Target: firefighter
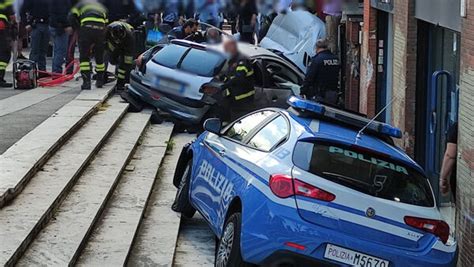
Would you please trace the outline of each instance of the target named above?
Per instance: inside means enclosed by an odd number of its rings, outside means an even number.
[[[83,81],[81,88],[83,90],[91,90],[91,78],[92,66],[90,62],[93,51],[96,64],[96,88],[102,88],[105,82],[105,67],[104,60],[106,28],[108,21],[108,16],[106,8],[101,4],[94,0],[82,0],[72,8],[70,15],[71,24],[76,29],[78,29],[79,35],[78,43],[79,45],[81,74]]]
[[[14,11],[13,6],[13,0],[0,0],[0,87],[5,88],[12,87],[12,84],[7,82],[4,80],[7,66],[8,66],[11,56],[11,41],[12,33],[16,24]]]
[[[111,64],[118,65],[116,91],[123,91],[126,83],[129,82],[130,73],[132,66],[134,57],[135,49],[135,42],[134,31],[133,27],[129,24],[125,22],[120,21],[116,21],[107,26],[107,33],[106,37],[107,43],[107,49],[110,57],[109,59]]]
[[[340,65],[338,57],[330,52],[328,41],[325,39],[319,39],[316,44],[316,55],[312,60],[310,65],[308,68],[301,90],[302,96],[308,99],[317,101],[332,105],[338,105],[338,92]]]
[[[227,114],[227,118],[231,121],[244,115],[248,112],[252,110],[255,105],[254,100],[255,91],[254,84],[254,72],[252,67],[250,61],[239,52],[237,42],[231,38],[224,43],[224,49],[229,59],[227,72],[225,74],[223,78],[224,84],[223,86],[225,99],[224,100],[224,109],[231,113]]]

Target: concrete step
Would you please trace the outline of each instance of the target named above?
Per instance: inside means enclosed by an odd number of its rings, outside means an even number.
[[[143,140],[126,169],[118,184],[116,189],[105,210],[100,220],[88,241],[80,257],[77,265],[82,266],[124,266],[127,261],[130,249],[132,248],[135,237],[151,192],[157,176],[159,167],[165,155],[168,140],[170,139],[173,128],[173,124],[169,123],[158,125],[153,125],[149,127],[144,136]]]
[[[178,134],[173,136],[170,142],[173,144],[173,149],[167,154],[159,171],[158,178],[152,192],[144,217],[142,221],[127,264],[129,266],[172,266],[175,252],[180,222],[180,215],[172,211],[171,207],[176,193],[176,189],[172,183],[176,165],[178,159],[183,146],[195,138],[195,135],[187,134]]]
[[[107,88],[83,92],[74,100],[64,106],[53,115],[25,136],[12,146],[0,156],[0,208],[20,193],[31,178],[65,141],[81,127],[95,112],[100,105],[106,100],[113,87],[107,87]]]
[[[112,194],[119,179],[130,159],[143,133],[149,122],[150,114],[137,113],[126,115],[121,123],[104,145],[70,191],[54,215],[54,220],[50,221],[31,244],[18,263],[19,266],[28,266],[45,264],[50,265],[73,265],[77,259],[88,238]]]
[[[198,266],[214,266],[215,250],[215,236],[204,219],[200,214],[196,213],[192,219],[182,219],[178,238],[173,266],[177,267]]]
[[[44,225],[49,221],[55,208],[57,208],[82,171],[93,157],[126,112],[128,104],[119,103],[119,98],[114,98],[101,107],[98,113],[94,116],[65,143],[34,176],[24,189],[14,200],[0,210],[0,265],[9,265],[14,264]]]

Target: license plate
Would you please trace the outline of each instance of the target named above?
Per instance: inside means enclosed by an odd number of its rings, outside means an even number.
[[[181,91],[183,87],[183,85],[177,82],[172,81],[170,80],[158,78],[156,78],[154,82],[155,85],[160,88],[165,89],[165,91],[174,91],[176,90]]]
[[[331,244],[327,244],[325,252],[324,257],[335,261],[353,266],[366,267],[389,267],[389,262],[385,260],[365,254],[354,251],[345,248],[339,247]]]

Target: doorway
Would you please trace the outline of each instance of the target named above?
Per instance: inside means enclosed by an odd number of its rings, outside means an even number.
[[[417,109],[417,118],[416,149],[416,159],[424,168],[432,184],[438,203],[450,202],[450,197],[443,197],[439,192],[439,177],[446,144],[447,133],[451,125],[457,120],[458,104],[458,93],[460,73],[460,34],[449,29],[422,22],[421,21],[419,29],[420,35],[418,41],[420,42],[418,48],[419,53],[418,62]]]

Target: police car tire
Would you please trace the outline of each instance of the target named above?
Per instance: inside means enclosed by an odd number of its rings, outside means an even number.
[[[216,248],[215,259],[215,266],[222,266],[229,267],[233,266],[246,267],[252,266],[254,265],[244,262],[241,253],[240,243],[241,227],[241,212],[236,212],[229,216],[229,217],[226,221],[224,229],[221,237],[217,244]],[[223,265],[218,265],[218,259],[220,250],[224,249],[224,247],[228,245],[229,240],[226,240],[228,237],[224,236],[230,234],[225,232],[229,227],[233,227],[232,240],[232,244],[230,250],[230,254],[228,255],[227,262]]]
[[[172,208],[174,211],[179,212],[186,218],[191,218],[195,215],[196,210],[191,204],[189,200],[189,188],[191,173],[191,167],[192,161],[189,161],[184,171],[178,187],[174,203],[173,202]]]

